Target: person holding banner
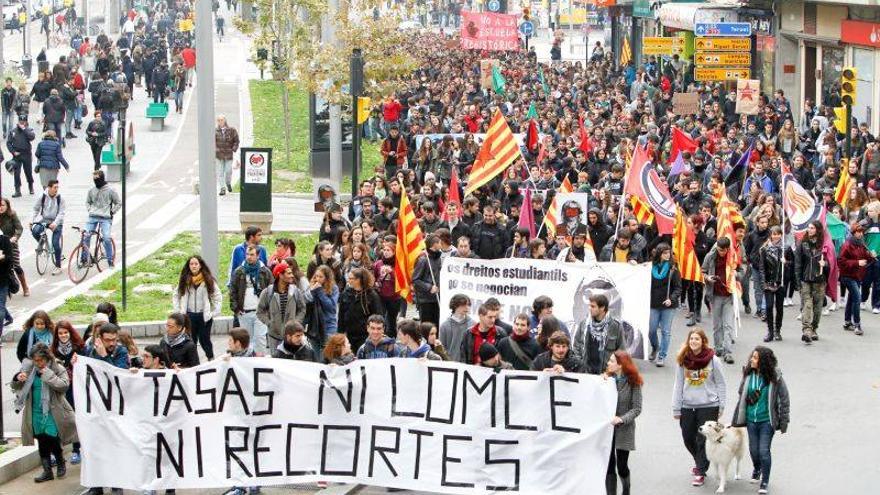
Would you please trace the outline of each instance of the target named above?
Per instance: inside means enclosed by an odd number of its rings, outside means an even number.
[[[722,362],[709,345],[708,338],[701,328],[689,330],[686,340],[676,358],[677,366],[673,387],[673,418],[679,422],[685,446],[694,459],[695,465],[691,472],[693,477],[692,486],[703,486],[710,463],[705,454],[705,437],[699,433],[699,427],[707,421],[716,421],[722,416],[726,401],[726,383]]]
[[[441,356],[433,351],[431,345],[422,336],[420,324],[411,319],[407,319],[400,322],[398,326],[398,342],[401,342],[399,357],[404,358],[414,358],[438,361],[442,360]]]
[[[563,332],[557,330],[548,340],[548,350],[538,355],[532,363],[531,369],[535,371],[545,371],[557,373],[562,373],[566,372],[575,373],[582,373],[585,371],[582,363],[571,351],[571,341],[567,335]]]
[[[606,491],[608,495],[617,495],[617,478],[619,475],[622,485],[622,495],[630,495],[630,470],[628,465],[629,453],[635,449],[635,419],[642,413],[642,391],[643,379],[632,359],[626,351],[620,350],[615,352],[609,357],[604,376],[615,380],[617,391],[617,400],[616,413],[610,422],[614,427],[613,446],[606,476]]]
[[[470,298],[463,294],[454,294],[449,302],[450,316],[439,326],[439,340],[445,344],[450,360],[463,363],[461,354],[462,342],[465,336],[477,322],[470,317],[471,303]]]
[[[28,446],[33,445],[36,438],[43,472],[33,480],[38,483],[54,480],[56,475],[60,479],[66,476],[66,465],[61,445],[77,441],[74,411],[64,396],[71,383],[67,371],[61,363],[54,359],[48,346],[41,342],[31,349],[28,359],[23,362],[22,367],[11,384],[12,389],[16,391],[15,408],[16,412],[23,411],[21,428],[22,444]],[[51,460],[53,455],[57,463],[57,471],[53,475]]]
[[[383,307],[378,293],[374,287],[374,279],[372,273],[367,268],[355,268],[348,276],[347,280],[348,284],[340,295],[338,313],[339,331],[347,335],[353,347],[359,347],[366,341],[368,322],[371,315],[382,315]]]
[[[298,321],[292,320],[285,323],[284,330],[284,339],[274,349],[272,355],[273,358],[313,362],[318,362],[317,356],[313,348],[305,337],[305,332],[303,327]]]
[[[358,359],[378,359],[399,357],[401,350],[394,339],[385,335],[385,322],[382,316],[374,314],[368,318],[367,325],[368,338],[358,349],[356,355]]]
[[[170,360],[169,367],[175,369],[183,369],[198,366],[199,360],[197,347],[190,336],[191,330],[187,316],[182,313],[171,313],[166,320],[166,333],[159,344],[166,353]]]

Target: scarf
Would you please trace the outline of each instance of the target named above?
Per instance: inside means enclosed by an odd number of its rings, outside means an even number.
[[[291,344],[285,340],[282,344],[284,349],[290,353],[295,355],[298,351],[304,347],[304,343],[303,345],[295,345]]]
[[[181,331],[174,336],[171,336],[166,334],[163,339],[166,344],[170,347],[175,347],[181,344],[186,338],[186,331]]]
[[[204,283],[204,277],[201,271],[198,274],[192,275],[190,280],[193,287],[197,287],[203,283]]]
[[[254,294],[259,295],[261,290],[259,282],[259,276],[261,265],[259,261],[252,265],[246,262],[242,266],[244,271],[246,275],[250,281],[253,288]]]
[[[699,354],[694,354],[689,348],[687,351],[682,361],[682,366],[689,370],[701,370],[706,368],[715,355],[714,350],[704,347]]]
[[[510,336],[512,340],[518,343],[522,343],[528,341],[531,337],[530,333],[528,332],[525,333],[521,335],[519,335],[514,332],[510,334]]]
[[[423,342],[416,350],[410,351],[409,357],[414,358],[420,358],[425,357],[430,350],[431,350],[430,346],[427,342]]]
[[[66,343],[59,340],[57,345],[56,354],[59,356],[69,356],[73,351],[73,345],[72,340],[68,340]]]
[[[610,313],[606,313],[605,317],[601,320],[597,321],[591,317],[588,324],[591,337],[599,343],[599,349],[601,350],[605,348],[605,339],[607,335],[607,326],[610,321]]]
[[[229,351],[230,356],[235,357],[252,357],[254,356],[254,352],[248,348],[247,348],[240,351]]]
[[[656,264],[652,267],[652,274],[653,278],[657,280],[661,280],[665,279],[668,275],[671,268],[671,263],[668,261],[661,261],[660,263]]]

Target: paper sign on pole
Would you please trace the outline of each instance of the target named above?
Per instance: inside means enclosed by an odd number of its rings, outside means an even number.
[[[91,358],[80,357],[74,367],[77,430],[86,458],[81,470],[81,483],[86,487],[111,486],[135,491],[266,486],[319,481],[354,483],[454,494],[485,494],[508,491],[535,495],[547,493],[605,495],[604,480],[612,442],[617,393],[614,381],[586,374],[503,371],[457,363],[398,359],[359,360],[347,366],[331,367],[308,362],[263,358],[223,358],[186,370],[144,370],[134,373]]]
[[[735,111],[739,114],[754,115],[758,114],[758,110],[760,87],[760,80],[740,79],[737,81],[736,106]]]
[[[493,89],[492,80],[493,67],[500,67],[500,62],[496,59],[482,59],[480,62],[480,84],[482,89]]]
[[[698,114],[700,111],[700,102],[699,93],[693,92],[687,92],[685,93],[674,93],[673,100],[674,113],[680,116],[685,115]]]
[[[516,15],[508,14],[485,13],[461,11],[462,21],[460,33],[462,49],[471,49],[495,51],[520,51],[520,41]]]

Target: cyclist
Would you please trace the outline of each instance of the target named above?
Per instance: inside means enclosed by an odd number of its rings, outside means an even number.
[[[53,277],[61,272],[61,258],[63,222],[66,209],[66,203],[59,193],[59,181],[54,179],[48,182],[48,186],[34,204],[33,209],[33,218],[29,227],[34,238],[39,242],[40,238],[47,229],[52,231],[51,240],[51,245],[53,252],[53,262],[55,266],[52,272]]]
[[[85,247],[82,254],[82,261],[86,262],[91,233],[99,228],[104,242],[104,248],[110,268],[114,266],[114,256],[111,239],[112,216],[121,209],[121,201],[118,193],[107,184],[103,170],[93,171],[93,181],[95,185],[87,194],[86,202],[88,217],[85,227],[86,232],[84,240]]]

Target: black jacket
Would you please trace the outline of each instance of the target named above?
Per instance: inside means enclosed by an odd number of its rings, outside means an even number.
[[[440,257],[432,257],[429,255],[430,251],[425,251],[425,254],[418,258],[415,265],[412,276],[412,281],[414,288],[414,303],[419,304],[437,302],[437,294],[430,293],[432,286],[440,287],[440,279],[441,261]]]
[[[55,123],[57,124],[63,122],[66,110],[65,106],[62,100],[59,96],[51,96],[44,102],[42,111],[46,122],[49,123]]]
[[[7,135],[7,147],[11,153],[19,153],[23,155],[22,158],[30,159],[33,151],[32,142],[35,138],[35,131],[29,127],[22,129],[16,125]]]
[[[479,222],[472,227],[471,250],[482,259],[497,259],[502,258],[506,249],[510,243],[507,237],[507,233],[505,229],[497,223],[490,224],[483,222]]]
[[[512,342],[512,337],[508,336],[498,341],[496,346],[501,356],[503,361],[508,362],[517,370],[530,370],[532,362],[543,351],[535,338],[531,337],[525,341],[516,343],[522,352],[529,360],[524,362],[514,350],[514,342]]]
[[[282,341],[271,354],[273,358],[293,360],[303,361],[318,362],[315,351],[307,341],[303,338],[303,344],[298,349],[294,349]]]
[[[782,278],[784,267],[782,262],[783,256],[781,246],[774,246],[768,243],[759,249],[759,264],[764,277],[764,289],[777,290],[782,284]]]
[[[367,340],[367,320],[372,314],[384,314],[381,299],[377,291],[371,288],[361,291],[355,291],[350,285],[342,291],[339,298],[338,331],[347,335],[353,349],[358,348]]]
[[[797,245],[795,252],[795,276],[802,282],[822,282],[826,280],[827,270],[825,270],[819,265],[819,261],[823,259],[822,246],[815,243],[809,240],[805,239]]]
[[[16,97],[16,92],[15,88],[11,87],[4,87],[0,92],[0,102],[2,102],[2,110],[5,112],[12,112]]]
[[[650,307],[653,309],[669,309],[678,307],[681,293],[681,278],[677,268],[674,262],[670,262],[671,264],[668,274],[664,278],[660,279],[655,278],[652,272],[651,281],[651,288]],[[662,304],[667,299],[671,300],[672,305],[667,307]]]
[[[187,335],[182,342],[173,347],[168,345],[167,341],[163,338],[159,343],[160,347],[164,350],[171,364],[178,364],[180,368],[189,368],[198,366],[199,362],[199,358],[196,345],[191,338]]]
[[[583,373],[582,364],[572,355],[571,350],[561,362],[556,362],[553,360],[551,351],[545,351],[537,356],[535,360],[533,361],[531,369],[535,371],[541,371],[552,368],[557,364],[562,365],[566,372],[579,373]]]
[[[769,228],[765,229],[762,231],[755,228],[746,237],[744,241],[744,247],[748,262],[752,267],[754,269],[761,270],[762,268],[760,256],[760,250],[769,237]]]

